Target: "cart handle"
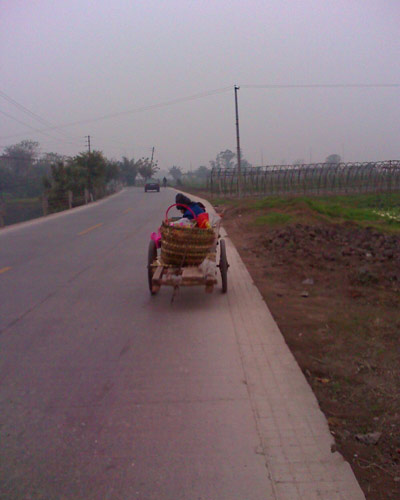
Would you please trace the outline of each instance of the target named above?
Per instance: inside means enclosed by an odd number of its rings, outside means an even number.
[[[195,220],[197,221],[197,217],[193,210],[188,206],[184,204],[177,203],[168,207],[168,208],[165,215],[165,221],[168,222],[168,213],[170,209],[177,206],[181,206],[184,207],[189,210],[192,214]]]

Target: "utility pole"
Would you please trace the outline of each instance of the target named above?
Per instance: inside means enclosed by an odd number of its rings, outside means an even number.
[[[151,162],[151,177],[153,177],[153,165],[154,151],[155,149],[153,145],[152,149]]]
[[[90,197],[91,201],[93,201],[93,197],[92,188],[93,188],[92,181],[92,165],[90,161],[91,157],[91,150],[90,135],[84,137],[87,138],[88,148],[88,156],[86,159],[87,172],[88,178],[87,182],[88,196]]]
[[[242,187],[241,164],[240,144],[239,129],[239,120],[238,107],[237,90],[239,90],[239,88],[236,84],[234,87],[235,97],[235,102],[236,124],[236,129],[237,147],[237,151],[238,173],[238,197],[241,198],[242,194]]]
[[[91,151],[91,146],[90,139],[90,135],[84,137],[87,138],[88,146],[88,152],[90,155]]]

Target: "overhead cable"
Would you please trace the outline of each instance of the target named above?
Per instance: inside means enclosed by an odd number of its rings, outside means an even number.
[[[253,88],[280,89],[303,88],[396,88],[400,87],[400,83],[392,83],[370,84],[360,84],[354,83],[356,84],[244,84],[240,85],[240,88]]]
[[[55,127],[48,127],[40,130],[43,131],[53,130],[55,128],[61,129],[77,125],[92,123],[116,117],[123,116],[159,108],[167,107],[176,104],[185,102],[210,96],[230,91],[232,86],[222,88],[200,93],[190,96],[182,98],[179,98],[155,104],[118,112],[112,113],[94,118],[77,121],[59,125]],[[7,137],[13,137],[14,135]]]
[[[0,110],[0,113],[17,122],[27,127],[36,132],[40,133],[49,137],[55,140],[59,143],[60,141],[63,142],[67,142],[72,145],[72,142],[65,139],[60,139],[62,138],[55,137],[49,134],[45,131],[41,129],[38,129],[24,122],[13,116],[2,110]]]
[[[62,134],[70,139],[77,139],[71,136],[67,133],[62,130],[57,130],[57,126],[56,126],[50,122],[27,108],[8,95],[4,92],[0,90],[0,96],[13,105],[24,112],[32,117],[43,125],[47,127],[54,127],[54,131],[55,130],[61,134]]]

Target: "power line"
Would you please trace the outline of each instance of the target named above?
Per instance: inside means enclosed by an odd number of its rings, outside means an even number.
[[[248,84],[240,85],[241,88],[254,88],[279,89],[312,88],[400,88],[400,83],[383,83],[381,84],[275,84]]]
[[[36,132],[40,133],[57,141],[68,142],[64,139],[61,139],[53,136],[44,131],[45,130],[38,129],[18,119],[13,116],[2,110],[0,110],[0,113],[17,122],[27,127]],[[69,142],[70,145],[73,142]]]
[[[16,107],[32,117],[47,127],[56,127],[55,125],[40,116],[27,108],[8,95],[4,92],[0,90],[0,96],[4,98],[7,101],[12,104]],[[55,128],[55,129],[58,133],[62,134],[70,139],[76,139],[65,132],[58,130]]]
[[[176,104],[198,99],[221,93],[226,92],[232,88],[230,87],[225,87],[223,88],[217,89],[193,95],[188,97],[180,98],[175,99],[151,105],[135,108],[130,110],[117,112],[101,116],[96,118],[73,122],[61,126],[66,127],[94,122],[112,118],[136,113],[155,109],[170,106]]]
[[[171,100],[151,105],[140,107],[125,111],[122,111],[100,116],[95,118],[71,122],[53,127],[41,129],[43,131],[53,130],[55,128],[63,128],[96,122],[116,117],[128,115],[140,112],[147,111],[189,101],[206,97],[226,92],[232,88],[230,86],[222,88],[204,92],[190,96]],[[3,137],[6,138],[10,138],[20,134],[14,134],[13,136]]]
[[[140,112],[148,111],[207,97],[231,91],[231,86],[221,88],[203,92],[188,96],[146,106],[139,107],[124,111],[116,112],[88,119],[71,122],[59,125],[50,125],[42,129],[32,129],[38,132],[43,133],[52,130],[58,130],[69,127],[79,125],[97,122],[117,117],[124,116]],[[363,84],[361,83],[349,84],[344,84],[254,84],[246,84],[240,85],[241,88],[256,89],[281,89],[312,88],[310,89],[319,88],[400,88],[400,83],[394,83]],[[22,135],[20,134],[13,134],[2,138],[6,139]],[[23,108],[24,107],[8,96],[8,100],[11,100]],[[0,90],[0,95],[5,96]],[[35,114],[26,109],[31,114]]]

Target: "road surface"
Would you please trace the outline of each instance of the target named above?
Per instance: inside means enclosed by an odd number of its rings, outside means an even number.
[[[232,244],[227,240],[230,264],[228,294],[205,294],[203,288],[181,289],[171,306],[171,289],[163,287],[158,295],[151,298],[147,286],[147,249],[150,233],[158,227],[166,207],[174,201],[175,191],[167,189],[155,194],[132,188],[90,206],[0,231],[0,499],[67,499],[136,499],[173,500],[360,499],[364,498],[350,468],[338,453],[331,453],[332,438],[315,399]]]

